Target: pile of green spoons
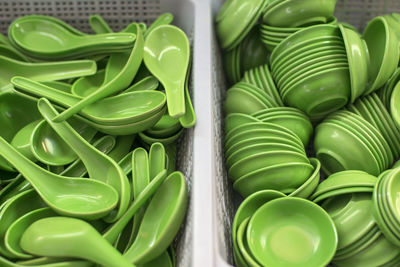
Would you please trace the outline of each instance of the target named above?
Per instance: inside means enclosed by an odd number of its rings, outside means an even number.
[[[9,27],[9,41],[2,43],[0,54],[3,75],[0,81],[0,210],[0,266],[10,267],[33,266],[54,267],[107,266],[111,267],[140,266],[175,266],[175,254],[172,244],[183,222],[187,209],[188,191],[184,175],[176,169],[179,137],[184,133],[184,129],[194,127],[196,120],[189,93],[190,55],[189,39],[182,30],[172,25],[173,15],[165,12],[148,27],[143,23],[133,22],[120,32],[113,32],[102,17],[93,14],[88,20],[95,34],[86,34],[54,17],[39,15],[29,15],[16,19]]]

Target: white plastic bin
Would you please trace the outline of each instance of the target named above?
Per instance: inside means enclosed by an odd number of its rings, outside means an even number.
[[[231,228],[235,212],[242,199],[239,195],[233,191],[232,184],[228,179],[224,163],[223,146],[224,126],[224,116],[222,108],[226,90],[228,89],[222,64],[221,50],[217,40],[214,28],[212,29],[212,70],[213,125],[213,142],[212,146],[214,150],[214,177],[213,181],[214,185],[213,207],[214,225],[213,223],[215,251],[214,251],[216,266],[231,266],[233,263],[231,233]],[[400,12],[400,0],[338,0],[335,14],[340,22],[346,22],[356,26],[359,30],[363,29],[368,21],[376,16],[388,13]],[[211,2],[213,17],[213,25],[217,13],[224,0],[210,0]]]
[[[18,17],[30,14],[38,14],[55,16],[67,22],[84,32],[91,32],[88,22],[89,15],[99,14],[108,22],[113,30],[118,31],[132,21],[143,21],[149,24],[164,12],[172,12],[175,18],[173,23],[183,29],[190,38],[192,51],[194,57],[190,87],[198,121],[196,127],[185,131],[178,148],[178,169],[182,171],[186,177],[190,196],[186,219],[176,239],[175,246],[176,250],[177,266],[212,266],[211,203],[212,156],[211,151],[211,107],[209,103],[210,99],[210,62],[206,60],[209,53],[207,46],[202,47],[202,43],[210,39],[211,19],[208,1],[182,0],[11,0],[0,0],[0,30],[3,34],[7,34],[9,24]]]

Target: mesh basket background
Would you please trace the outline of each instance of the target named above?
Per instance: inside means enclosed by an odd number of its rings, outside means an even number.
[[[233,190],[232,182],[227,179],[227,171],[224,164],[224,153],[223,149],[224,133],[224,123],[223,102],[225,98],[225,93],[228,88],[223,68],[221,50],[218,43],[215,31],[213,28],[212,53],[212,83],[213,105],[213,136],[215,155],[214,161],[215,177],[215,194],[214,196],[216,205],[214,225],[216,236],[216,266],[229,266],[233,264],[231,230],[234,215],[236,210],[243,198]],[[396,12],[400,12],[400,0],[338,0],[336,6],[335,15],[340,22],[346,22],[356,26],[360,31],[364,28],[369,20],[379,15]],[[211,0],[212,4],[214,21],[220,7],[224,1],[222,0]]]
[[[126,25],[134,21],[146,22],[149,26],[162,12],[171,12],[175,16],[173,24],[178,26],[186,32],[190,39],[193,53],[193,40],[195,4],[190,0],[94,0],[90,1],[72,0],[67,1],[57,0],[14,0],[12,1],[0,0],[0,32],[7,35],[8,27],[13,20],[21,16],[32,14],[51,15],[59,18],[63,20],[84,32],[94,34],[88,24],[88,17],[93,14],[98,14],[103,17],[114,31],[122,30]],[[177,169],[183,172],[187,181],[189,192],[189,199],[188,208],[185,221],[174,243],[176,252],[177,266],[190,266],[192,261],[193,227],[193,211],[191,203],[192,198],[193,158],[194,129],[187,129],[178,143],[178,148]],[[190,85],[190,90],[193,95],[194,89],[193,74]],[[192,73],[195,71],[193,66]]]

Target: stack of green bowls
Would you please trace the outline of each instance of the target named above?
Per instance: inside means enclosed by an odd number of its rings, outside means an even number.
[[[395,169],[386,171],[380,175],[377,185],[374,190],[373,194],[374,214],[376,221],[384,236],[392,243],[398,247],[400,247],[400,221],[399,196],[398,192],[400,191],[400,168]]]
[[[392,165],[394,157],[391,148],[386,140],[379,130],[363,117],[348,111],[338,111],[325,119],[322,123],[317,126],[314,144],[315,151],[325,173],[329,174],[345,170],[361,170],[376,176]]]
[[[278,90],[273,79],[268,66],[269,65],[265,64],[248,70],[244,73],[243,80],[245,82],[250,83],[262,89],[268,94],[272,97],[279,106],[283,106],[283,102],[282,101]]]
[[[388,110],[392,111],[391,109],[391,105],[390,105],[392,97],[395,98],[393,95],[393,92],[396,86],[400,80],[400,68],[397,68],[397,69],[392,75],[382,88],[377,93],[382,102]]]
[[[347,107],[350,111],[360,115],[377,129],[379,130],[389,145],[395,159],[398,159],[400,156],[400,131],[396,124],[394,120],[395,116],[391,117],[391,115],[377,95],[378,94],[373,93],[369,95],[361,98],[357,100],[354,104]],[[396,94],[392,94],[393,97]]]
[[[231,84],[239,82],[242,79],[244,72],[257,66],[267,63],[268,56],[268,52],[267,50],[261,41],[258,31],[258,27],[254,27],[243,40],[236,46],[231,50],[227,51],[224,55],[224,67],[228,80]]]
[[[326,266],[331,260],[336,250],[338,239],[337,233],[333,222],[329,215],[322,208],[310,201],[294,197],[287,197],[280,192],[272,190],[261,190],[247,197],[240,205],[235,215],[232,228],[232,236],[235,265],[240,267],[247,266]]]
[[[379,185],[378,178],[361,171],[342,171],[334,174],[330,176],[319,185],[311,198],[316,202],[320,203],[333,220],[338,234],[338,244],[336,253],[332,261],[335,266],[398,266],[400,259],[400,250],[386,235],[375,215],[375,210],[376,203],[374,194]]]
[[[369,54],[367,46],[358,33],[340,24],[338,26],[332,25],[319,25],[308,27],[293,34],[280,43],[273,52],[271,56],[271,65],[272,73],[280,92],[282,99],[285,104],[299,108],[315,119],[323,118],[328,114],[344,106],[349,102],[353,102],[364,93],[368,82],[369,62]]]
[[[264,90],[252,84],[245,82],[239,82],[233,86],[227,91],[225,103],[225,114],[236,113],[251,114],[261,110],[279,106],[275,99]]]
[[[308,160],[302,140],[293,132],[284,126],[277,124],[280,123],[284,124],[291,120],[296,120],[295,115],[288,119],[283,115],[281,120],[276,116],[272,116],[279,123],[264,122],[253,117],[243,114],[234,114],[227,115],[226,122],[225,154],[228,170],[228,175],[234,182],[233,188],[243,196],[247,196],[260,190],[269,189],[277,190],[287,194],[295,193],[298,196],[307,197],[312,193],[319,181],[319,160]]]
[[[285,39],[296,32],[301,30],[312,25],[306,25],[299,27],[281,27],[271,26],[264,23],[262,23],[259,30],[260,32],[261,41],[262,41],[268,50],[272,52],[276,46],[277,46]],[[336,17],[332,16],[327,20],[326,24],[336,25],[337,21]],[[318,24],[320,23],[315,23]]]
[[[282,27],[298,27],[304,25],[311,25],[319,23],[327,23],[329,19],[333,15],[336,3],[337,0],[274,0],[265,8],[263,18],[264,23],[271,26]]]

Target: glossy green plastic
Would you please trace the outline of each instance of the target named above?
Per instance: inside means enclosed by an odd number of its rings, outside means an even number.
[[[314,168],[311,164],[305,163],[290,163],[292,162],[270,166],[256,170],[241,177],[234,182],[233,187],[238,192],[244,197],[245,197],[257,191],[271,189],[280,191],[286,194],[289,194],[293,192],[299,187],[310,177],[314,170]],[[281,177],[278,179],[275,177]]]
[[[170,115],[175,118],[179,118],[185,114],[185,80],[188,69],[190,52],[189,42],[185,33],[177,27],[169,25],[163,25],[156,28],[147,36],[144,47],[144,62],[150,71],[163,85],[166,90],[168,110]]]
[[[85,165],[91,179],[100,181],[110,185],[119,193],[119,204],[117,209],[107,216],[106,221],[113,222],[121,217],[128,207],[131,194],[129,187],[129,181],[124,173],[117,163],[108,156],[103,154],[96,149],[82,137],[66,122],[56,123],[52,120],[58,113],[47,99],[40,99],[38,102],[38,108],[42,115],[49,125],[70,147],[78,156]]]
[[[235,261],[238,265],[242,266],[246,266],[245,261],[239,250],[237,242],[237,233],[238,229],[242,223],[247,219],[245,218],[251,217],[257,209],[270,200],[282,197],[286,195],[278,191],[270,190],[262,190],[251,195],[246,198],[240,205],[238,209],[235,214],[232,227],[232,237]]]
[[[250,221],[247,230],[247,240],[251,252],[256,259],[264,266],[281,266],[285,265],[296,266],[326,266],[332,259],[337,248],[338,238],[334,223],[327,213],[319,206],[307,200],[299,198],[286,197],[273,200],[265,204],[255,212]]]
[[[30,141],[30,148],[35,157],[40,161],[46,164],[56,166],[62,165],[66,165],[71,163],[79,157],[72,151],[68,144],[63,141],[55,131],[51,128],[47,122],[43,120],[35,127],[32,133],[28,138]],[[95,129],[80,121],[72,117],[68,122],[77,132],[80,135],[86,140],[87,140],[89,143],[97,132]]]
[[[248,224],[250,217],[248,217],[239,225],[236,236],[237,236],[237,240],[235,241],[237,244],[238,248],[238,252],[233,251],[237,257],[242,257],[243,261],[242,265],[238,265],[241,266],[247,266],[260,267],[262,266],[258,264],[256,260],[251,254],[246,237],[246,232]]]
[[[283,27],[296,27],[301,26],[306,24],[319,23],[326,23],[329,17],[332,17],[335,8],[336,0],[286,0],[284,1],[277,1],[266,8],[265,13],[263,17],[263,22],[269,25]]]
[[[139,68],[143,58],[144,39],[139,25],[136,25],[137,29],[137,34],[135,43],[128,57],[124,54],[116,54],[119,56],[115,56],[113,60],[120,66],[120,61],[125,62],[124,66],[119,69],[119,73],[114,76],[108,81],[104,83],[95,91],[77,103],[70,107],[58,116],[54,121],[59,122],[67,119],[81,110],[87,106],[96,102],[119,91],[128,87],[133,80]]]
[[[28,259],[33,258],[33,256],[24,252],[20,246],[20,240],[26,228],[34,222],[40,219],[48,217],[53,217],[58,215],[48,207],[38,208],[40,209],[33,210],[20,217],[11,224],[7,230],[4,238],[4,242],[7,249],[9,251],[16,257],[20,259]]]
[[[0,220],[1,224],[0,231],[0,237],[2,241],[0,244],[0,250],[1,254],[10,258],[15,258],[15,255],[6,248],[4,240],[7,230],[12,224],[16,220],[20,217],[29,212],[38,208],[45,207],[45,204],[38,194],[32,189],[25,191],[20,193],[9,199],[9,201],[4,206],[1,210],[0,215]]]
[[[124,255],[130,262],[137,264],[141,264],[152,260],[160,255],[171,243],[178,231],[186,213],[187,199],[187,189],[185,179],[182,173],[178,172],[174,172],[168,176],[150,202],[146,210],[135,241]]]
[[[16,133],[11,141],[11,145],[12,145],[22,154],[29,159],[33,161],[37,161],[34,155],[31,150],[31,137],[37,125],[41,122],[39,119],[28,124],[21,129]]]
[[[37,221],[28,227],[22,236],[20,244],[22,248],[26,251],[36,255],[58,257],[72,257],[86,259],[100,264],[104,264],[111,267],[130,267],[132,266],[126,258],[124,257],[110,244],[89,224],[84,221],[78,219],[65,217],[49,217]],[[67,251],[65,247],[69,248]]]
[[[156,20],[155,19],[146,31],[144,35],[145,38],[148,38],[147,37],[153,30],[162,25],[166,25],[171,24],[174,18],[173,14],[168,12],[167,12],[158,16]]]
[[[101,35],[86,35],[80,36],[74,34],[59,24],[52,21],[39,18],[21,18],[13,21],[9,28],[9,35],[13,42],[22,50],[31,56],[48,59],[64,58],[69,57],[79,57],[113,51],[119,51],[131,48],[136,39],[136,35],[128,33],[113,33]]]
[[[166,101],[165,94],[159,91],[147,91],[138,91],[115,96],[111,97],[105,98],[93,104],[87,106],[79,113],[83,116],[94,123],[103,125],[118,126],[138,122],[158,113],[164,106]],[[54,89],[37,82],[20,77],[14,77],[12,80],[13,84],[20,90],[29,93],[37,95],[39,97],[46,97],[62,106],[71,107],[80,102],[80,98]]]
[[[319,160],[315,158],[309,158],[310,162],[314,168],[313,172],[307,180],[299,187],[296,190],[289,194],[290,197],[296,197],[308,199],[313,193],[317,187],[320,181],[320,174],[321,164]]]
[[[2,138],[0,136],[0,156],[6,156],[8,161],[30,182],[37,192],[46,203],[48,205],[59,214],[88,219],[97,219],[106,216],[111,210],[115,208],[118,202],[118,194],[115,189],[101,182],[90,180],[83,178],[78,178],[66,177],[54,174],[43,169],[24,157]]]

